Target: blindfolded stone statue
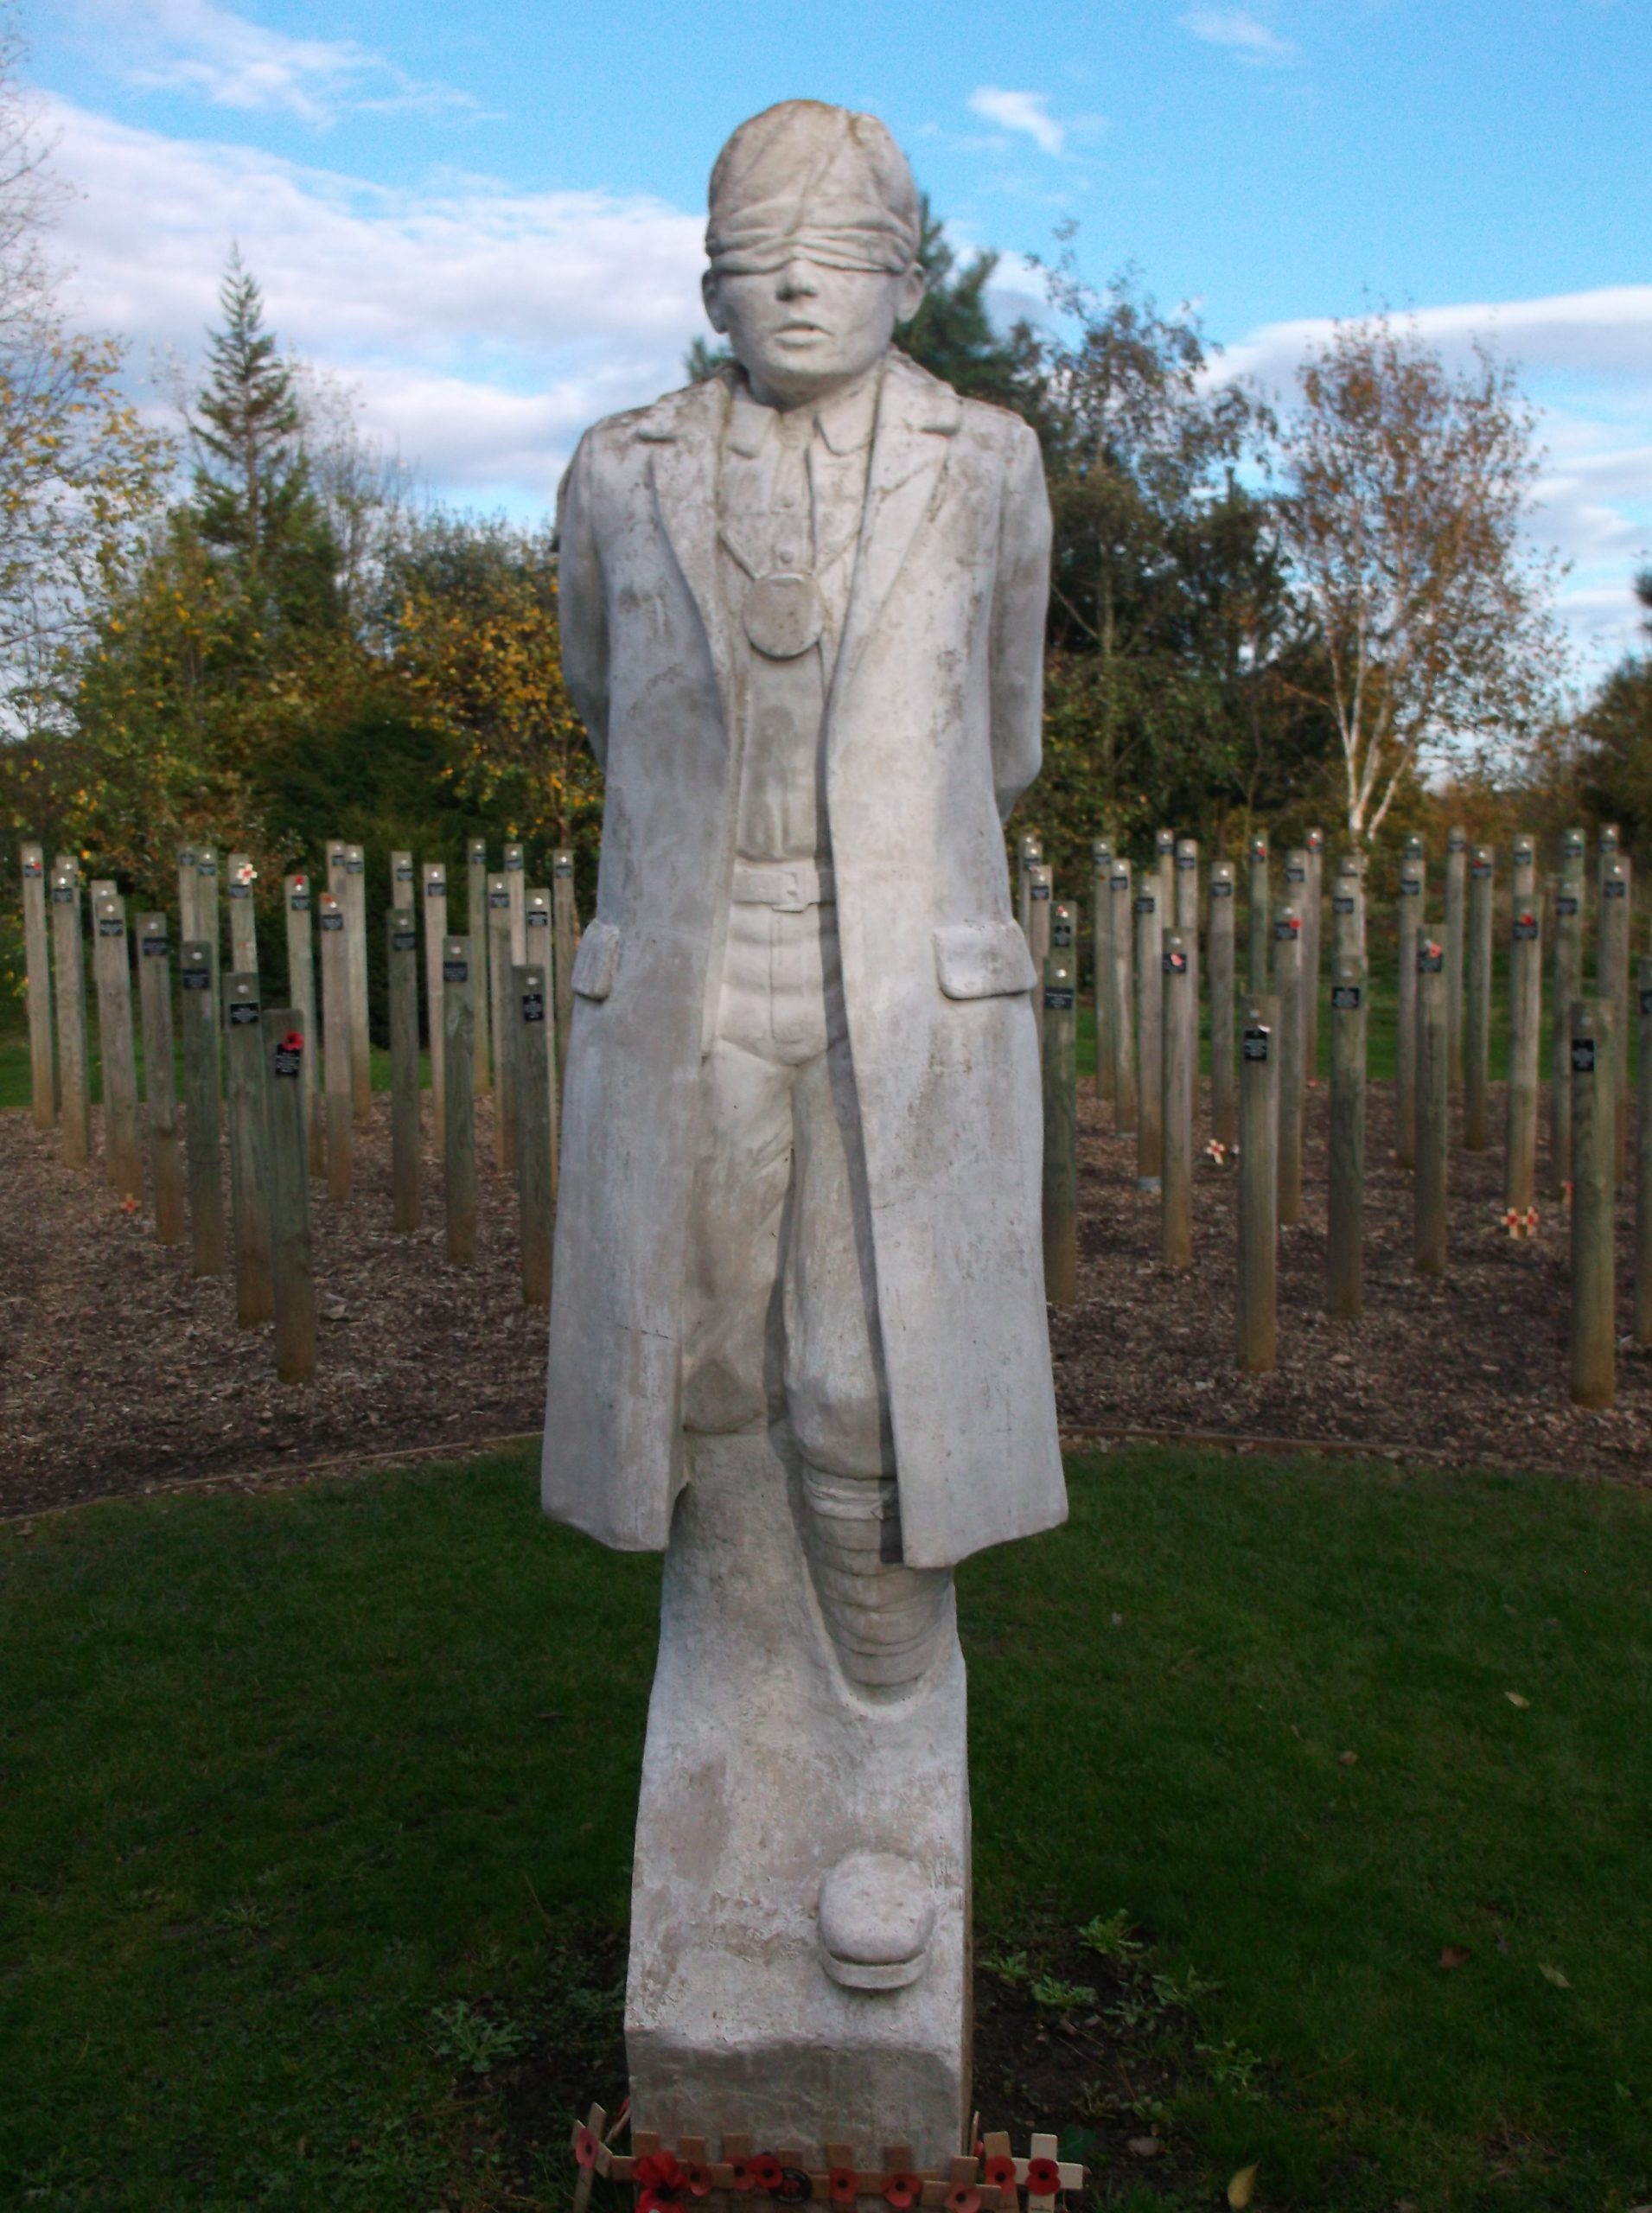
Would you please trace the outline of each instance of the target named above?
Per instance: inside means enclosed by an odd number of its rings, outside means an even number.
[[[705,303],[735,359],[724,372],[588,432],[564,480],[559,519],[563,665],[607,781],[598,909],[579,947],[566,1079],[544,1467],[545,1510],[612,1547],[668,1553],[639,1822],[627,2025],[635,2124],[668,2136],[739,2131],[767,2141],[911,2143],[922,2160],[955,2152],[966,2101],[968,1801],[951,1568],[976,1550],[1052,1527],[1064,1514],[1040,1262],[1040,1099],[1029,953],[1011,914],[1001,820],[1037,772],[1049,520],[1036,440],[1014,415],[960,397],[890,347],[922,299],[919,201],[904,156],[875,118],[793,100],[741,125],[711,172]]]

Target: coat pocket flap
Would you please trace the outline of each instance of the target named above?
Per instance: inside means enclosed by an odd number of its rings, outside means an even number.
[[[620,934],[615,924],[597,919],[588,927],[579,941],[572,968],[571,985],[573,992],[583,998],[598,1001],[606,999],[611,991],[620,949]]]
[[[1033,960],[1019,926],[1012,921],[946,925],[934,932],[937,974],[941,989],[947,997],[958,1000],[1030,992],[1036,981]]]

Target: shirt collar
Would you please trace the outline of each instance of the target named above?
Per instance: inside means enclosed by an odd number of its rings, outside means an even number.
[[[882,377],[880,366],[813,411],[814,425],[830,451],[841,457],[869,446],[874,433]],[[727,436],[728,448],[745,458],[756,457],[774,430],[777,411],[755,398],[743,373],[735,381]]]

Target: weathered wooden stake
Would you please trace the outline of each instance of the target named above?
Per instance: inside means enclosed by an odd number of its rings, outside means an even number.
[[[1126,856],[1115,856],[1109,878],[1111,969],[1111,1028],[1113,1049],[1114,1127],[1119,1135],[1132,1137],[1137,1134],[1139,1107],[1133,987],[1133,909],[1132,864]]]
[[[501,871],[488,877],[488,973],[495,1106],[494,1129],[494,1167],[501,1175],[514,1174],[516,1126],[512,1046],[511,966],[511,919],[507,877]]]
[[[1356,1319],[1362,1312],[1362,1268],[1368,1018],[1365,965],[1362,960],[1344,957],[1333,964],[1330,1020],[1330,1092],[1327,1312],[1338,1319]]]
[[[1032,864],[1028,871],[1029,909],[1028,942],[1036,973],[1041,976],[1051,947],[1051,906],[1053,886],[1050,871],[1043,864]],[[1043,1011],[1042,994],[1035,994],[1035,1008],[1041,1040],[1043,1029]]]
[[[392,1231],[400,1234],[413,1234],[419,1226],[421,1148],[419,1094],[418,988],[418,931],[411,905],[392,908],[386,918],[389,1030],[392,1087]]]
[[[1253,833],[1249,843],[1247,939],[1247,988],[1252,996],[1268,992],[1270,978],[1272,896],[1269,848],[1266,833]]]
[[[546,1006],[546,1036],[544,1042],[548,1069],[548,1140],[551,1167],[551,1189],[553,1208],[559,1181],[559,1106],[554,1038],[554,966],[550,889],[529,886],[526,898],[526,930],[530,965],[544,971]]]
[[[1417,1273],[1432,1276],[1445,1273],[1447,1258],[1447,1168],[1449,1134],[1449,1091],[1446,1038],[1446,996],[1444,941],[1424,934],[1418,938],[1414,957],[1416,978],[1414,1079],[1415,1087],[1414,1267]]]
[[[204,939],[184,941],[180,951],[181,1021],[184,1069],[186,1157],[188,1183],[193,1274],[197,1277],[216,1277],[224,1272],[226,1258],[225,1216],[220,1153],[220,1029],[210,947]]]
[[[372,1114],[371,1054],[364,849],[351,844],[345,846],[342,908],[345,918],[349,964],[348,973],[353,1115],[357,1125],[369,1126]]]
[[[1449,1079],[1453,1089],[1461,1089],[1464,1081],[1464,1021],[1468,853],[1466,832],[1455,826],[1447,832],[1445,886],[1445,935],[1447,985],[1448,1058]]]
[[[1230,1156],[1238,1138],[1238,1110],[1234,1056],[1235,911],[1234,870],[1231,864],[1223,859],[1214,864],[1210,875],[1208,938],[1212,1133],[1224,1157]]]
[[[268,1101],[258,977],[231,972],[223,978],[222,995],[226,1030],[226,1082],[238,1325],[244,1328],[271,1321],[274,1312],[271,1274],[271,1171]]]
[[[1111,945],[1112,908],[1110,885],[1113,858],[1111,840],[1104,836],[1092,841],[1092,947],[1096,1067],[1095,1090],[1098,1100],[1107,1101],[1114,1098],[1116,1068],[1112,1032]]]
[[[524,847],[520,842],[510,842],[504,845],[502,865],[509,899],[510,949],[513,966],[522,966],[527,959],[526,934],[526,883]]]
[[[1637,982],[1638,1045],[1636,1115],[1636,1185],[1634,1342],[1638,1345],[1652,1344],[1652,957],[1642,956],[1639,961]]]
[[[1277,988],[1278,1123],[1276,1179],[1279,1227],[1295,1226],[1301,1220],[1303,1143],[1305,1113],[1300,917],[1293,905],[1285,902],[1276,909],[1272,947],[1272,973]]]
[[[1473,849],[1469,867],[1468,936],[1464,1016],[1464,1144],[1466,1151],[1486,1151],[1489,1139],[1489,1089],[1494,889],[1494,858],[1491,847],[1480,845]]]
[[[488,928],[487,848],[485,839],[475,839],[467,842],[467,902],[468,941],[471,949],[468,958],[475,998],[473,1011],[472,1043],[475,1097],[479,1097],[488,1090],[490,1082],[489,1032],[489,1002],[487,970]]]
[[[306,1042],[301,1059],[302,1076],[301,1090],[304,1115],[309,1173],[319,1177],[327,1171],[324,1114],[320,1090],[321,1065],[320,1030],[316,1009],[311,880],[308,875],[294,873],[284,877],[283,896],[290,989],[298,1030]]]
[[[1043,1147],[1043,1238],[1046,1298],[1053,1305],[1071,1305],[1076,1296],[1077,1232],[1076,1013],[1078,971],[1073,947],[1051,948],[1042,967]]]
[[[1163,1135],[1161,1258],[1167,1266],[1182,1270],[1192,1265],[1193,1107],[1196,1040],[1191,1003],[1195,976],[1186,940],[1181,930],[1165,930],[1162,938],[1162,1123]]]
[[[1199,841],[1190,838],[1177,839],[1174,858],[1174,906],[1163,918],[1165,928],[1174,928],[1182,936],[1191,986],[1186,998],[1185,1018],[1191,1024],[1191,1059],[1194,1094],[1196,1098],[1199,1061],[1200,1011],[1203,1001],[1200,935],[1202,921]]]
[[[250,855],[233,851],[226,858],[226,892],[227,896],[232,968],[245,974],[258,973],[254,890],[257,871]]]
[[[443,1009],[446,1036],[446,1111],[444,1137],[444,1174],[448,1260],[454,1266],[474,1266],[477,1253],[477,1190],[474,1103],[475,1056],[473,1048],[476,988],[469,937],[450,936],[444,942]]]
[[[341,1204],[350,1198],[353,1177],[353,1028],[350,1002],[350,961],[346,916],[338,897],[330,893],[322,896],[319,915],[325,1068],[325,1108],[328,1199]]]
[[[442,969],[443,941],[447,934],[447,885],[445,871],[440,864],[425,864],[422,869],[425,995],[425,1024],[430,1060],[434,1139],[437,1151],[442,1151],[445,1128],[445,1039],[442,1012]]]
[[[1614,851],[1605,858],[1600,877],[1600,909],[1597,991],[1613,1007],[1611,1044],[1617,1092],[1614,1117],[1617,1183],[1623,1184],[1626,1164],[1629,1113],[1628,1046],[1632,894],[1629,858]]]
[[[1303,950],[1304,1036],[1304,1068],[1308,1082],[1317,1081],[1323,942],[1324,834],[1322,829],[1311,828],[1306,832],[1305,846],[1308,870]]]
[[[218,999],[221,983],[223,934],[221,914],[220,858],[215,848],[208,845],[195,849],[195,882],[194,899],[195,938],[210,946],[214,1001]]]
[[[1242,1018],[1240,1073],[1240,1197],[1238,1223],[1238,1269],[1235,1308],[1237,1368],[1243,1374],[1271,1373],[1277,1365],[1278,1142],[1279,1123],[1279,999],[1272,994],[1247,994]]]
[[[558,849],[552,856],[552,922],[554,945],[555,1040],[558,1079],[565,1064],[573,1006],[572,973],[580,935],[580,928],[576,894],[574,855],[570,849]]]
[[[415,888],[417,877],[411,852],[405,850],[392,850],[389,861],[389,907],[392,909],[401,908],[411,909],[416,905],[417,895]]]
[[[30,1055],[32,1112],[36,1126],[50,1127],[56,1115],[55,1077],[53,1043],[49,944],[46,917],[45,864],[42,847],[31,842],[22,846],[21,858],[27,979],[27,1005]]]
[[[1030,920],[1029,871],[1043,858],[1040,837],[1036,831],[1026,831],[1021,834],[1017,845],[1017,914],[1024,936],[1030,940]]]
[[[102,1082],[105,1179],[121,1196],[141,1202],[144,1191],[139,1138],[130,964],[124,901],[112,893],[95,901],[93,960],[99,1013],[99,1055]]]
[[[61,1132],[63,1159],[67,1165],[85,1166],[90,1158],[90,1108],[84,952],[78,871],[60,856],[54,866],[51,885],[54,991],[61,1100]]]
[[[1161,930],[1173,927],[1176,911],[1176,834],[1173,830],[1160,828],[1155,834],[1155,862],[1157,875],[1158,914]]]
[[[1536,1191],[1537,1120],[1541,1011],[1540,908],[1536,896],[1534,840],[1521,835],[1514,845],[1509,976],[1508,1075],[1506,1098],[1505,1199],[1508,1225],[1515,1236],[1534,1234],[1537,1227]]]
[[[1583,995],[1584,916],[1585,874],[1585,841],[1581,831],[1572,831],[1563,840],[1562,868],[1554,898],[1548,1196],[1557,1202],[1564,1199],[1570,1187],[1572,1079],[1568,1062],[1572,1003]]]
[[[145,1081],[145,1122],[158,1243],[169,1246],[181,1242],[184,1228],[184,1189],[173,1043],[169,949],[167,919],[163,912],[140,915],[137,926],[140,999]]]
[[[1137,1188],[1157,1191],[1161,1184],[1163,1149],[1162,1110],[1163,976],[1162,972],[1162,928],[1158,875],[1144,876],[1135,896],[1135,979],[1138,1089],[1137,1109]]]
[[[1332,897],[1332,960],[1335,966],[1365,963],[1367,956],[1365,923],[1363,864],[1358,852],[1344,853],[1338,861]]]
[[[1395,1161],[1400,1168],[1413,1168],[1416,1158],[1416,1126],[1418,965],[1417,957],[1426,895],[1425,864],[1419,854],[1408,851],[1400,863],[1397,919],[1398,962],[1398,998],[1396,1043]],[[1408,849],[1420,841],[1407,839]]]
[[[522,1298],[525,1305],[548,1306],[551,1289],[554,1225],[548,1108],[552,1093],[548,1039],[552,1029],[549,972],[536,962],[514,966],[512,974],[515,1062],[514,1087],[518,1103],[518,1178]]]
[[[297,1008],[263,1011],[259,1041],[265,1070],[269,1147],[271,1271],[277,1375],[284,1384],[303,1384],[313,1379],[316,1364],[316,1316],[309,1224],[304,1060],[312,1049]]]
[[[201,939],[202,934],[196,926],[197,854],[194,847],[187,846],[177,849],[176,862],[180,917],[180,944]]]
[[[1617,1010],[1609,1000],[1579,998],[1572,1004],[1569,1060],[1572,1088],[1572,1301],[1570,1320],[1570,1384],[1572,1399],[1585,1407],[1605,1408],[1613,1403],[1615,1387],[1615,1214],[1617,1093],[1613,1037]]]

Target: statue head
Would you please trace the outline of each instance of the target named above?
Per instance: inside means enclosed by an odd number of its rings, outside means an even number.
[[[718,156],[710,182],[704,296],[708,318],[726,338],[759,398],[783,406],[823,397],[866,373],[886,352],[896,325],[915,315],[923,296],[919,200],[909,165],[886,128],[875,118],[814,101],[794,99],[771,107],[738,126]]]

